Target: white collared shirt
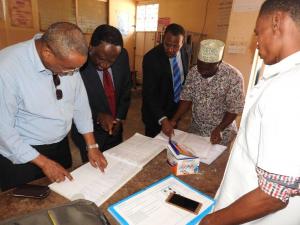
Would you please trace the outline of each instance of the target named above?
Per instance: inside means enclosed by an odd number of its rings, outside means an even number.
[[[0,154],[9,159],[15,163],[25,163],[32,160],[38,156],[38,152],[30,145],[40,145],[57,143],[63,139],[70,131],[73,119],[80,133],[84,133],[93,132],[93,125],[91,112],[86,91],[79,72],[75,72],[72,76],[60,76],[60,84],[57,88],[62,90],[63,95],[62,99],[57,100],[56,95],[56,89],[53,81],[52,72],[45,68],[38,54],[34,41],[42,36],[38,34],[33,39],[10,46],[0,51],[0,150]]]
[[[300,51],[284,59],[278,63],[267,67],[262,80],[251,90],[246,100],[240,128],[229,159],[223,180],[218,192],[216,209],[220,209],[228,206],[242,196],[258,187],[258,180],[255,168],[259,167],[268,172],[281,175],[299,177],[300,175],[300,151],[299,138],[300,116]],[[289,203],[287,207],[279,211],[252,222],[246,223],[248,225],[280,225],[284,224],[295,225],[299,225],[300,217],[299,211],[300,203],[300,196],[290,197]]]

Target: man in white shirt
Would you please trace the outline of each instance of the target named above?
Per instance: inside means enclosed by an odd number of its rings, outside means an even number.
[[[200,225],[230,225],[234,224],[277,225],[300,225],[300,219],[299,209],[300,205],[300,163],[299,159],[300,155],[299,145],[300,107],[299,101],[300,95],[300,9],[299,0],[267,0],[262,5],[256,25],[255,31],[259,53],[267,66],[262,79],[251,91],[247,97],[240,129],[231,154],[217,198],[216,211],[203,219]]]
[[[78,70],[86,61],[88,49],[83,33],[76,25],[65,22],[59,22],[51,25],[43,35],[37,34],[33,39],[10,46],[0,51],[0,169],[1,173],[0,180],[0,189],[5,190],[31,181],[45,175],[53,182],[61,182],[67,178],[71,180],[73,176],[65,169],[70,167],[72,162],[68,142],[67,135],[70,130],[73,118],[79,131],[83,134],[87,148],[90,162],[93,166],[97,166],[103,171],[107,164],[104,157],[98,149],[93,133],[93,125],[91,113],[85,88]]]

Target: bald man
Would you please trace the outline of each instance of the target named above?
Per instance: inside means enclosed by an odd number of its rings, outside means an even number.
[[[0,180],[0,189],[5,190],[31,181],[45,175],[53,182],[59,182],[64,181],[66,177],[71,180],[73,176],[65,169],[71,166],[71,156],[67,137],[73,118],[79,131],[83,135],[87,145],[89,160],[93,166],[97,166],[102,170],[106,167],[107,163],[104,157],[97,147],[93,133],[93,126],[91,113],[86,92],[78,70],[86,62],[88,49],[83,32],[75,24],[60,22],[51,25],[43,35],[38,34],[32,39],[6,48],[0,51],[0,169],[1,173]]]

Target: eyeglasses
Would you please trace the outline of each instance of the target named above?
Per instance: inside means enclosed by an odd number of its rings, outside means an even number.
[[[55,86],[56,92],[56,96],[57,100],[59,100],[63,98],[63,94],[62,90],[57,88],[57,86],[61,85],[60,84],[60,80],[59,75],[53,75],[53,81]]]
[[[75,72],[79,72],[79,69],[81,68],[77,68],[69,70],[64,70],[59,74],[66,76],[72,76]]]

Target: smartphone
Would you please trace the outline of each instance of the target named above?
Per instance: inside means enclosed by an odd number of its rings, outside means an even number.
[[[181,195],[174,193],[170,193],[166,200],[167,203],[171,204],[180,208],[188,211],[197,215],[199,212],[202,205],[201,203],[185,197]]]
[[[13,190],[12,195],[16,197],[21,197],[36,198],[40,199],[48,196],[50,192],[50,190],[48,186],[35,185],[31,184],[25,184],[18,187]]]

